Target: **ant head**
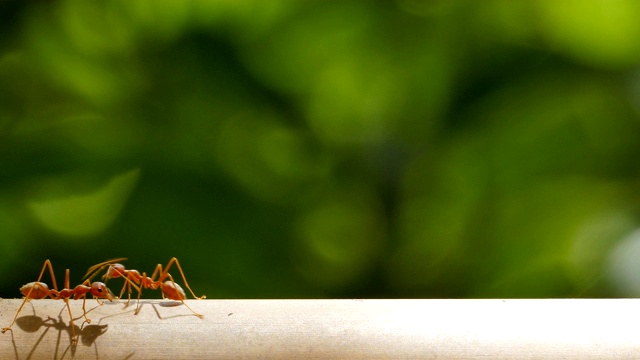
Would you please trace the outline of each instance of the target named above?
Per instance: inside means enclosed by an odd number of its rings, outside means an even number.
[[[109,279],[124,276],[125,268],[125,266],[121,264],[117,263],[110,265],[105,275],[103,275],[103,279]]]
[[[161,288],[166,297],[172,300],[184,300],[186,297],[185,293],[181,286],[176,283],[168,280],[163,283]]]
[[[90,291],[93,296],[99,298],[107,299],[111,302],[115,297],[109,288],[107,288],[105,284],[101,282],[95,282],[91,284],[91,289]]]

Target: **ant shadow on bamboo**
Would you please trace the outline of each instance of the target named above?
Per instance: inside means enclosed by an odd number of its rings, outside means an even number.
[[[65,325],[60,312],[57,319],[50,317],[44,321],[45,326],[58,330],[58,337],[57,344],[61,343],[60,335],[64,332],[69,332],[72,337],[74,333],[77,334],[81,344],[86,347],[94,347],[97,359],[98,357],[98,351],[96,341],[101,335],[105,334],[109,326],[105,324],[100,325],[83,323],[79,328],[74,324],[74,332],[71,332],[69,326]],[[60,358],[64,358],[66,353],[70,350],[72,357],[75,355],[77,347],[77,342],[71,342],[64,350]],[[58,358],[55,355],[54,358]]]
[[[110,279],[122,277],[125,280],[119,296],[121,299],[126,288],[128,297],[125,307],[130,303],[132,290],[138,291],[136,310],[133,314],[138,314],[140,310],[141,306],[140,300],[143,289],[160,290],[163,298],[178,301],[185,305],[196,317],[203,318],[202,314],[197,313],[187,305],[184,301],[187,297],[185,292],[180,285],[175,282],[173,276],[169,273],[169,269],[175,264],[180,274],[185,286],[189,291],[193,298],[199,300],[207,297],[204,295],[198,297],[189,286],[181,266],[177,258],[172,257],[165,267],[160,264],[157,265],[150,278],[145,271],[141,273],[137,270],[132,269],[128,270],[120,262],[127,259],[123,258],[112,259],[95,265],[90,268],[84,278],[89,281],[100,272],[107,268],[106,272],[102,277],[106,283]]]
[[[91,320],[87,317],[86,302],[88,292],[102,305],[98,299],[105,299],[113,302],[114,296],[104,283],[100,282],[90,283],[88,280],[73,288],[70,287],[69,272],[67,268],[65,274],[64,289],[58,290],[57,284],[53,269],[50,260],[46,259],[37,281],[26,284],[19,289],[24,296],[24,300],[18,309],[11,323],[7,327],[3,327],[1,331],[3,334],[8,331],[12,331],[12,327],[18,320],[18,316],[26,303],[33,299],[43,299],[48,297],[53,300],[63,300],[69,315],[69,327],[71,335],[71,342],[75,344],[78,338],[76,331],[76,327],[68,299],[83,300],[82,306],[84,322],[90,324]],[[41,281],[46,269],[49,269],[53,289],[49,289],[48,285]],[[19,322],[25,324],[37,324],[33,316]]]
[[[74,324],[73,328],[62,320],[63,307],[55,318],[48,315],[46,320],[36,315],[32,304],[30,303],[33,312],[32,315],[26,315],[17,319],[15,323],[23,332],[32,333],[39,331],[43,326],[45,329],[39,336],[35,342],[26,358],[31,359],[42,342],[51,329],[57,330],[57,336],[56,345],[52,354],[54,359],[59,358],[64,358],[65,354],[70,351],[73,358],[76,352],[77,342],[71,341],[66,348],[62,348],[62,354],[60,354],[61,335],[67,333],[70,338],[77,335],[83,345],[87,347],[93,346],[96,354],[96,358],[99,358],[96,342],[99,337],[107,332],[108,325],[105,324],[101,325],[88,324],[84,321],[80,327]],[[19,359],[18,349],[15,340],[13,332],[11,332],[12,342],[14,350],[15,358]],[[73,319],[78,321],[79,318]]]

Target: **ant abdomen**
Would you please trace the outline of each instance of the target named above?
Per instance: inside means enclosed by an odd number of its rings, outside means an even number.
[[[162,285],[162,291],[166,297],[172,300],[183,300],[186,298],[186,294],[179,284],[172,281],[166,280]]]
[[[22,286],[20,289],[21,293],[26,297],[33,299],[42,299],[48,296],[50,292],[47,284],[42,282],[31,282]]]

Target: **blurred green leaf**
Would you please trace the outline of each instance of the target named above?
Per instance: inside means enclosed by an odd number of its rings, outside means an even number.
[[[102,231],[114,221],[122,209],[135,185],[140,173],[138,168],[113,177],[102,187],[88,194],[72,194],[62,197],[40,200],[51,197],[51,193],[58,193],[57,184],[44,184],[36,190],[32,200],[28,202],[28,207],[36,219],[44,226],[50,230],[67,236],[81,236],[94,235]]]

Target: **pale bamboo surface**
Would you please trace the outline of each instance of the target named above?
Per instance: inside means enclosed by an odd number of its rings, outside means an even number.
[[[71,346],[68,314],[63,301],[33,300],[25,306],[11,332],[0,335],[0,359],[255,359],[571,359],[640,359],[640,299],[550,299],[546,300],[189,300],[188,305],[205,317],[201,319],[195,316],[183,305],[160,300],[144,300],[139,315],[132,314],[136,306],[125,307],[121,301],[100,306],[93,299],[87,302],[91,324],[82,324],[81,301],[70,301],[77,327],[82,325],[77,346]],[[0,300],[0,326],[8,326],[22,300]]]

